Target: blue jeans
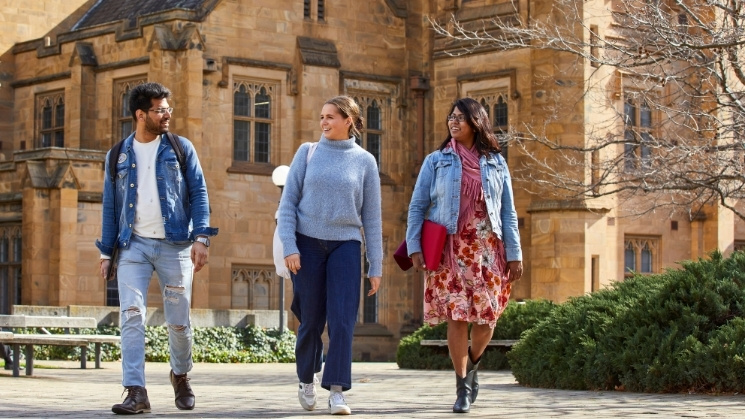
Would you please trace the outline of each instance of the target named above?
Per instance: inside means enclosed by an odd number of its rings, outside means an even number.
[[[192,332],[190,324],[190,310],[192,289],[193,267],[190,254],[192,242],[171,242],[164,240],[145,238],[133,235],[129,247],[121,249],[117,273],[120,304],[121,345],[123,377],[122,386],[145,386],[145,327],[147,300],[147,293],[153,272],[157,272],[162,297],[165,317],[169,332],[170,365],[175,374],[183,374],[192,370]]]
[[[351,388],[352,341],[360,300],[361,268],[361,245],[359,241],[330,241],[313,238],[297,233],[297,244],[301,257],[301,269],[292,278],[294,294],[291,309],[300,322],[295,349],[297,375],[301,383],[312,383],[314,373],[320,372],[323,360],[323,345],[321,337],[327,322],[329,345],[321,384],[323,388],[328,389],[333,385],[340,385],[344,391]]]

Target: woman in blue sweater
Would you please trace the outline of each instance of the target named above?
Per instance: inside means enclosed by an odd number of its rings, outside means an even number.
[[[361,245],[364,241],[369,268],[368,275],[371,285],[370,295],[375,294],[380,286],[382,271],[382,226],[380,180],[375,157],[355,143],[363,124],[359,106],[349,96],[338,96],[324,103],[320,117],[321,137],[310,159],[311,143],[302,144],[293,159],[280,203],[277,230],[284,249],[285,264],[291,273],[294,294],[291,309],[300,322],[297,334],[296,353],[296,367],[299,383],[298,395],[301,406],[307,410],[315,410],[317,373],[321,371],[323,356],[322,332],[328,322],[329,346],[320,386],[330,391],[328,406],[331,414],[352,414],[341,392],[351,388],[352,339],[360,300]]]
[[[479,387],[477,369],[482,355],[492,337],[496,322],[508,303],[512,283],[522,276],[522,255],[510,174],[486,111],[478,102],[469,97],[456,100],[447,117],[448,135],[438,149],[425,158],[415,186],[409,208],[406,241],[408,251],[416,270],[425,270],[424,321],[431,325],[447,322],[447,338],[449,351],[456,374],[457,397],[452,411],[465,414],[476,399]],[[421,231],[425,218],[445,226],[448,234],[444,251],[438,266],[425,266],[421,248]],[[471,346],[469,347],[469,322],[471,326]]]

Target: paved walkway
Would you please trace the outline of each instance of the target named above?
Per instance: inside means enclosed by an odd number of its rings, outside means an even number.
[[[468,415],[451,413],[455,382],[453,373],[448,371],[401,370],[393,363],[354,363],[353,368],[353,388],[345,394],[354,416],[361,418],[496,418],[651,418],[745,418],[745,395],[712,396],[679,394],[675,395],[609,392],[564,391],[526,388],[517,384],[509,371],[480,373],[481,389],[478,400]],[[197,364],[190,375],[197,398],[195,411],[179,411],[174,406],[172,389],[168,380],[169,365],[161,363],[148,363],[146,368],[152,413],[136,417],[207,418],[298,418],[329,417],[326,408],[307,413],[299,406],[293,364]],[[52,361],[36,361],[35,376],[13,378],[10,371],[0,370],[0,418],[38,417],[61,418],[98,418],[102,416],[114,417],[110,406],[121,401],[121,368],[119,363],[104,363],[102,369],[81,370],[78,362]],[[319,391],[319,407],[325,407],[328,392]]]

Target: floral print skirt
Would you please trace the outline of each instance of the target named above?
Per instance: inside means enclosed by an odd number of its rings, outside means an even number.
[[[427,271],[425,279],[424,312],[424,321],[431,325],[436,325],[449,319],[487,325],[494,328],[499,317],[506,307],[511,291],[511,285],[505,275],[506,269],[506,256],[503,244],[493,231],[484,206],[476,211],[472,220],[456,235],[448,236],[443,254],[452,253],[457,268],[451,269],[444,255],[437,270]]]

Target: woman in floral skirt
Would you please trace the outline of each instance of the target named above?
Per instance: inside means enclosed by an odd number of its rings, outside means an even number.
[[[431,325],[448,322],[448,346],[456,376],[456,399],[452,410],[457,413],[467,413],[479,392],[477,369],[482,355],[492,337],[496,322],[508,303],[512,283],[522,276],[522,255],[510,174],[485,109],[471,97],[456,100],[447,116],[448,136],[436,151],[428,155],[423,162],[410,203],[406,238],[408,251],[416,269],[425,271],[424,321]],[[442,257],[438,266],[424,266],[421,242],[422,225],[425,219],[444,225],[448,233]],[[468,325],[471,324],[471,346],[469,347]]]

